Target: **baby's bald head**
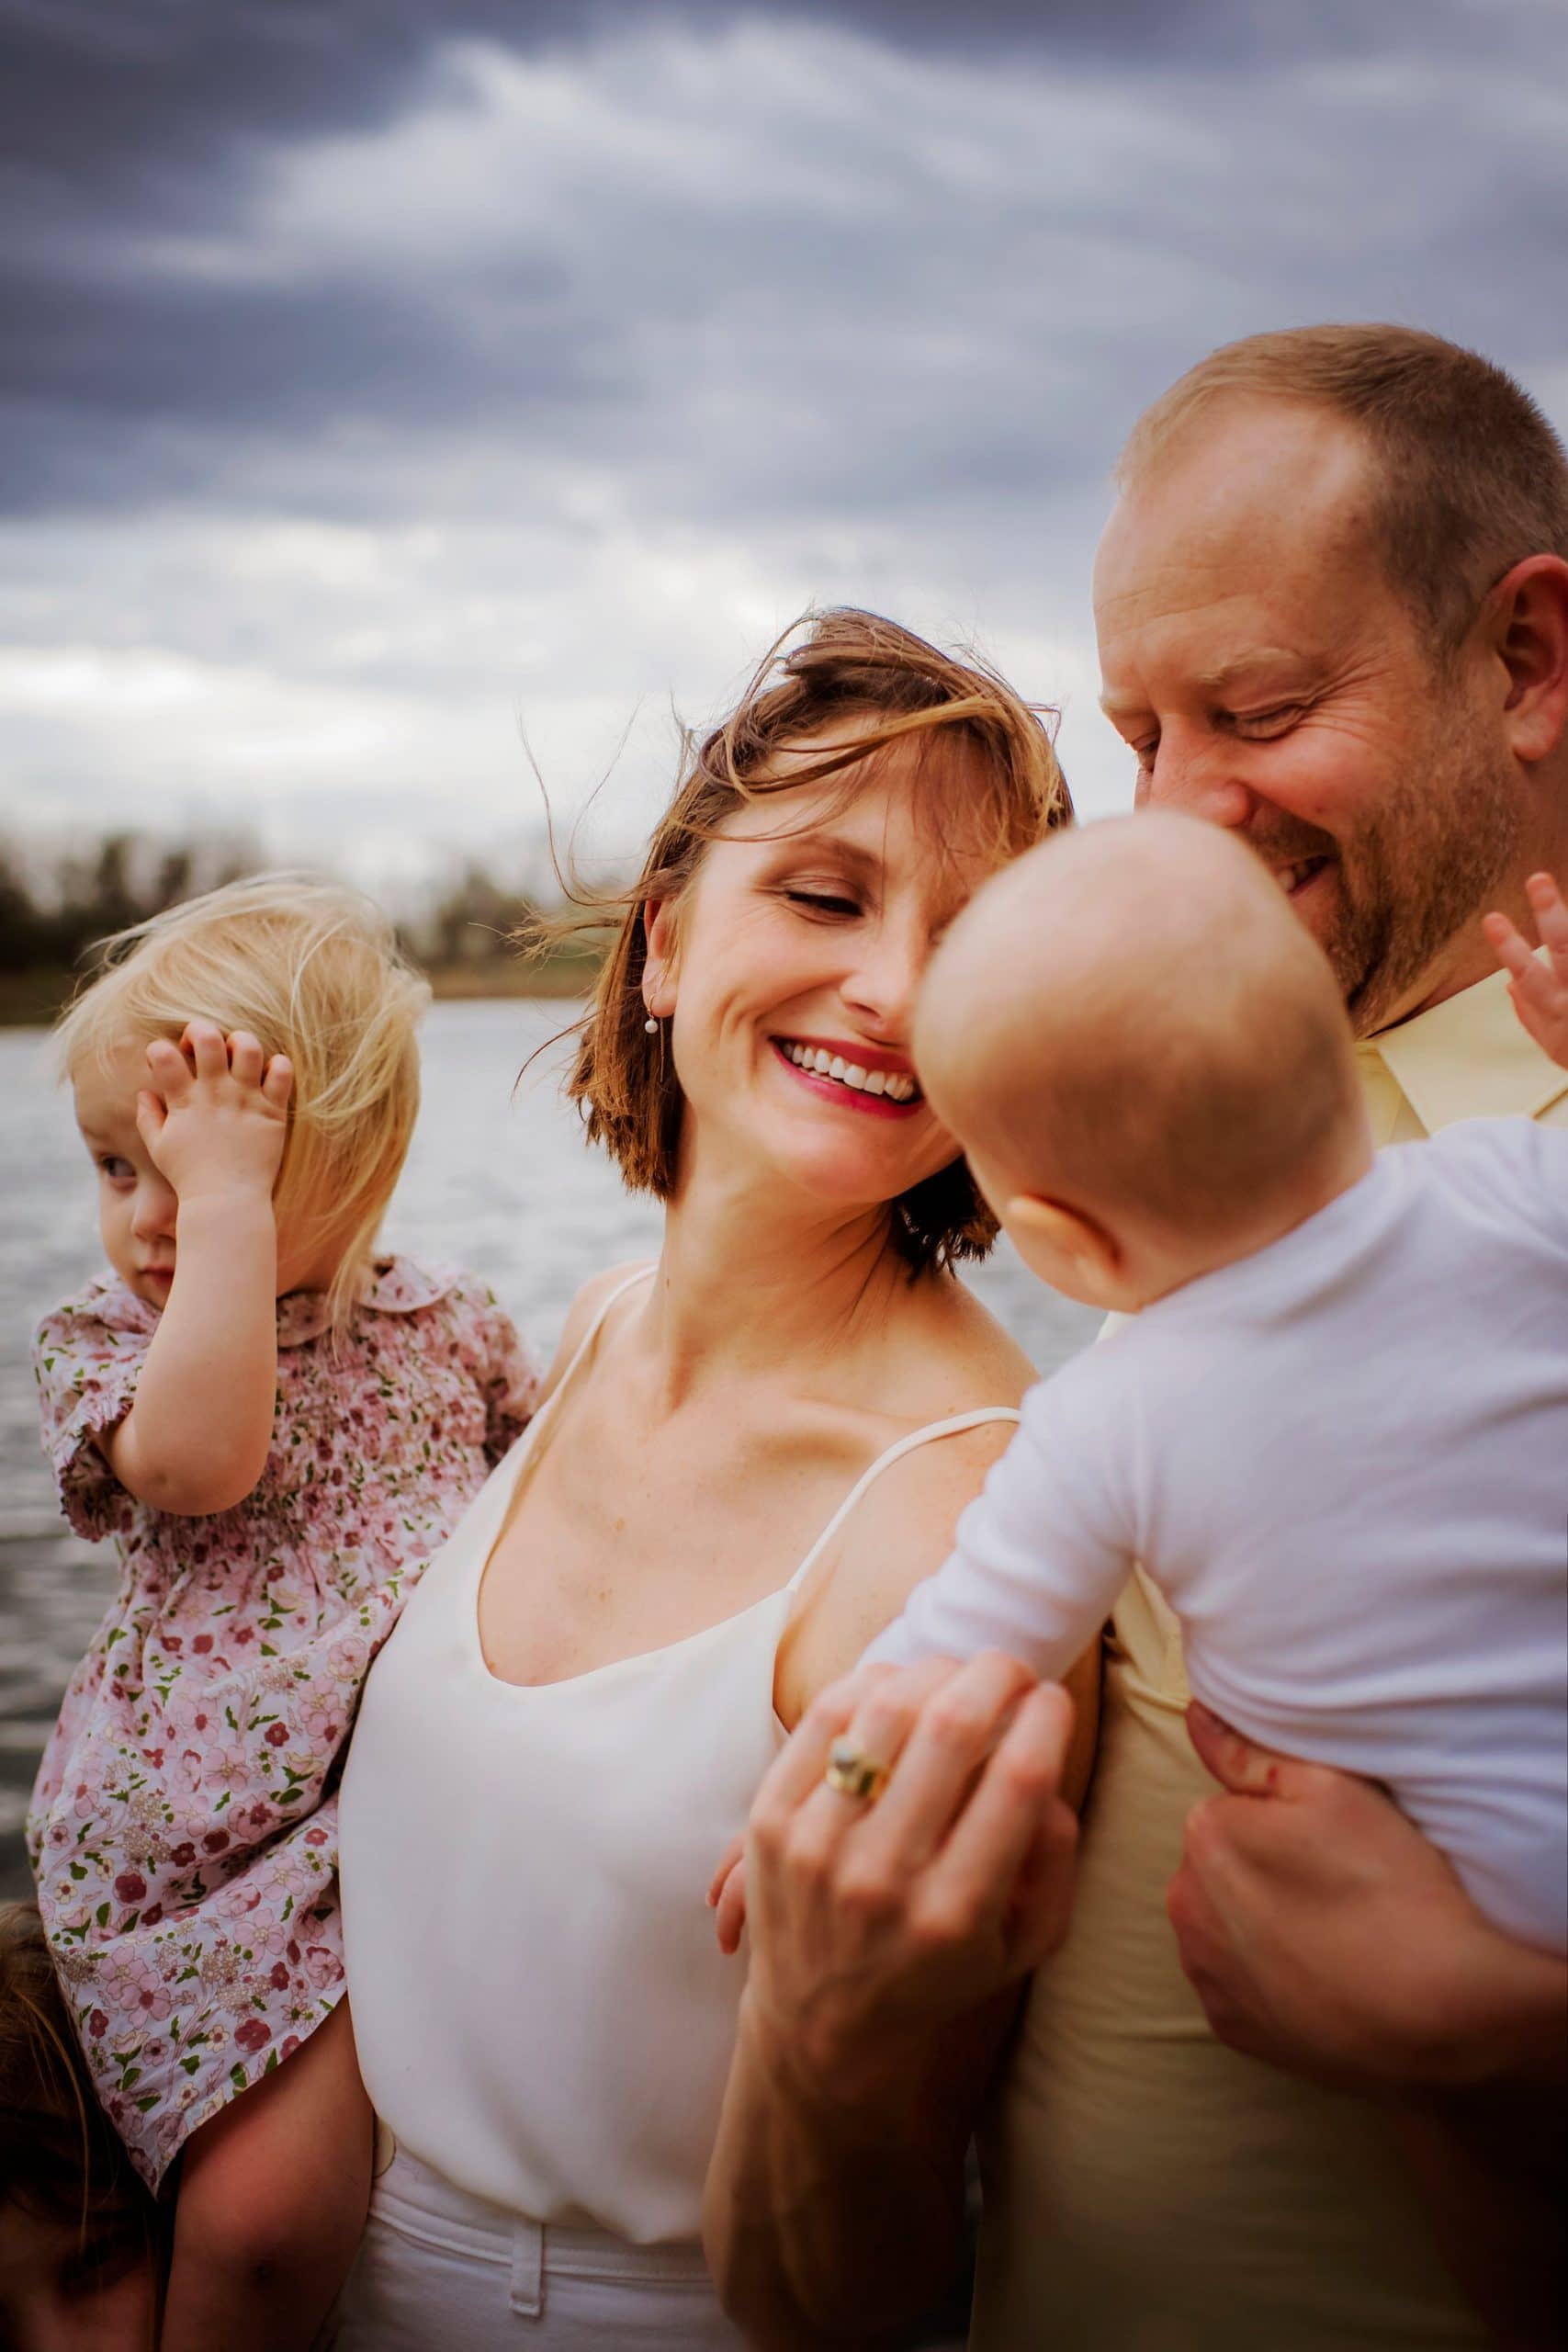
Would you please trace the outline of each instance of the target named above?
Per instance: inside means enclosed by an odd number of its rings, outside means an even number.
[[[1329,966],[1259,862],[1222,828],[1161,811],[1059,834],[1003,870],[976,896],[940,946],[923,987],[915,1030],[915,1055],[926,1092],[996,1190],[1057,1201],[1100,1221],[1127,1220],[1213,1241],[1234,1232],[1241,1246],[1341,1143],[1360,1113],[1350,1033]]]

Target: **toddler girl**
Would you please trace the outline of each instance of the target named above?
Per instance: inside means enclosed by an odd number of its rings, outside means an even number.
[[[45,1436],[67,1518],[82,1535],[118,1541],[120,1589],[67,1693],[35,1787],[28,1832],[50,1948],[100,2098],[151,2187],[181,2157],[164,2352],[306,2346],[353,2256],[367,2199],[371,2129],[345,2010],[336,1891],[336,1777],[364,1677],[420,1569],[525,1424],[535,1383],[513,1327],[480,1283],[373,1253],[376,1235],[411,1139],[419,1098],[415,1028],[428,994],[368,902],[338,888],[275,876],[211,892],[107,943],[104,969],[63,1018],[58,1046],[96,1180],[101,1236],[111,1270],[45,1317],[35,1348]]]

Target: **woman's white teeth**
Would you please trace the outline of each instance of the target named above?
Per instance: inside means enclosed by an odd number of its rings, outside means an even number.
[[[869,1070],[825,1049],[791,1042],[784,1048],[789,1059],[798,1067],[816,1075],[828,1077],[854,1090],[904,1102],[915,1099],[919,1091],[912,1076],[907,1073]]]

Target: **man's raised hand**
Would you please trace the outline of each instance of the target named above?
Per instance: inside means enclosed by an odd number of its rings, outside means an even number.
[[[1535,955],[1515,925],[1503,913],[1489,913],[1483,923],[1487,937],[1509,976],[1509,993],[1522,1024],[1555,1062],[1568,1069],[1568,910],[1553,876],[1542,871],[1530,876],[1526,887],[1546,956]]]

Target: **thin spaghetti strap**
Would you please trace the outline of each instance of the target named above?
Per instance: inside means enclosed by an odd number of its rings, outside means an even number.
[[[1016,1408],[987,1407],[923,1426],[892,1444],[868,1466],[841,1502],[784,1588],[787,1592],[795,1591],[870,1487],[894,1464],[925,1444],[990,1423],[1018,1423],[1021,1416]]]
[[[637,1269],[619,1283],[601,1300],[579,1344],[555,1385],[537,1419],[543,1419],[570,1385],[577,1371],[594,1342],[610,1310],[628,1291],[653,1274],[658,1264],[654,1262]]]

